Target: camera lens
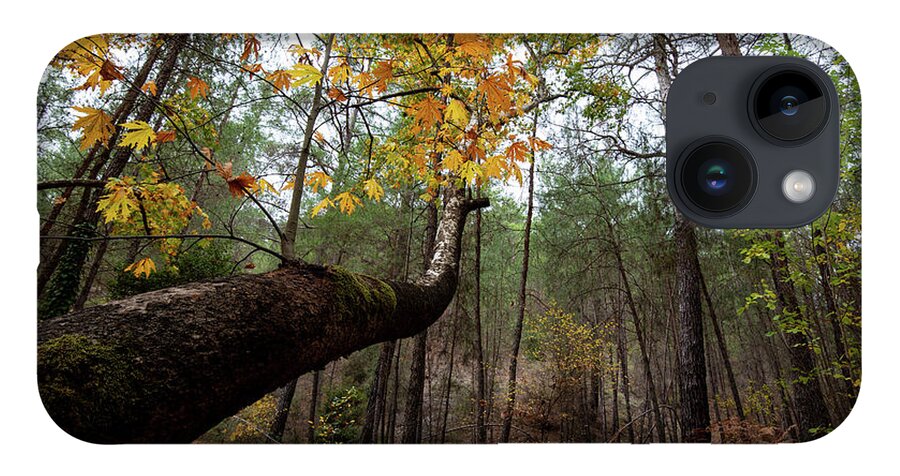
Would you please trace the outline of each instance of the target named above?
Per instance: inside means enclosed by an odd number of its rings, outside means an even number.
[[[763,132],[780,141],[803,141],[820,130],[826,121],[828,113],[828,102],[819,81],[806,72],[796,69],[787,69],[764,75],[759,82],[752,100],[754,119]]]
[[[781,111],[784,115],[791,116],[795,115],[798,110],[799,102],[796,97],[788,95],[781,99]]]
[[[735,143],[721,139],[713,139],[688,148],[680,165],[680,182],[679,187],[683,192],[684,197],[699,209],[698,211],[708,215],[720,215],[736,211],[748,202],[754,192],[756,179],[755,166],[746,150]]]

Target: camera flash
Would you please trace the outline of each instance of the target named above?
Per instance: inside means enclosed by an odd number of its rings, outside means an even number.
[[[786,174],[782,182],[782,191],[785,197],[790,201],[796,203],[803,203],[809,200],[815,194],[815,182],[811,174],[802,170],[795,170]]]

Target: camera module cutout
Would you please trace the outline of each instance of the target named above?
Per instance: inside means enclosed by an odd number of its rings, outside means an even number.
[[[693,63],[677,76],[668,96],[666,135],[667,163],[666,169],[669,194],[681,213],[698,224],[714,228],[789,228],[808,224],[826,211],[836,195],[839,177],[839,105],[834,85],[824,71],[806,60],[790,57],[722,57],[709,58]]]

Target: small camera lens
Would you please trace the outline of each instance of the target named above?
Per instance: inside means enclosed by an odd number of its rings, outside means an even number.
[[[828,101],[818,80],[798,67],[797,69],[782,69],[764,74],[758,81],[751,99],[753,119],[762,133],[780,141],[795,142],[808,139],[822,128],[828,116]]]
[[[788,95],[781,99],[781,105],[780,109],[783,114],[789,116],[795,115],[798,111],[799,106],[799,102],[796,97]]]
[[[733,167],[726,161],[719,158],[713,158],[706,161],[698,170],[698,182],[706,193],[715,196],[720,196],[726,194],[731,188],[733,181],[729,181],[729,173]]]
[[[683,192],[683,196],[703,214],[713,216],[720,216],[736,212],[750,200],[755,189],[756,175],[755,165],[747,151],[738,144],[723,138],[714,138],[699,141],[688,148],[677,165],[680,169],[678,188]]]

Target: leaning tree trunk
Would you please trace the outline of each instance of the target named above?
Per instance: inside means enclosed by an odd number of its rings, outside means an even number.
[[[274,272],[258,275],[244,275],[174,287],[139,295],[38,323],[38,388],[48,413],[60,427],[77,438],[93,442],[189,442],[222,420],[296,377],[370,345],[417,334],[434,322],[446,309],[457,287],[461,235],[468,211],[488,205],[487,199],[465,200],[460,190],[445,191],[444,210],[438,229],[435,250],[429,269],[414,283],[389,282],[338,268],[289,263]]]

